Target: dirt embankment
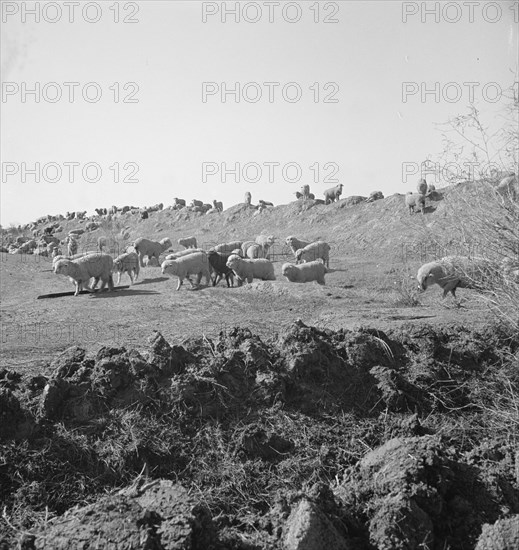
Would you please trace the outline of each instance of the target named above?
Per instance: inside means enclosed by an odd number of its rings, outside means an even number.
[[[477,549],[517,548],[519,521],[519,460],[516,456],[519,420],[517,413],[519,339],[496,326],[476,332],[457,326],[442,328],[408,326],[388,333],[373,329],[322,331],[297,322],[268,341],[237,327],[214,338],[191,339],[182,346],[169,344],[157,331],[150,336],[148,352],[106,346],[92,356],[79,347],[71,347],[51,362],[52,375],[24,378],[7,368],[0,372],[0,498],[7,508],[0,524],[5,544],[23,541],[23,548],[104,548],[285,550],[352,549]]]

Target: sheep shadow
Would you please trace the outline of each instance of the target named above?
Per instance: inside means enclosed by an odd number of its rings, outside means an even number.
[[[139,286],[152,283],[163,282],[169,280],[169,277],[157,277],[157,278],[150,279],[152,278],[146,278],[139,281],[136,281],[133,286]]]
[[[137,296],[161,294],[157,291],[151,290],[134,290],[133,287],[130,289],[118,290],[110,291],[107,289],[100,291],[90,293],[91,296],[95,298],[114,298],[130,296]]]

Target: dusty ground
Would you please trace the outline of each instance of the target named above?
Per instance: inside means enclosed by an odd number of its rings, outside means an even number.
[[[315,283],[299,285],[289,283],[280,275],[281,261],[275,263],[276,281],[270,282],[255,281],[252,285],[228,289],[224,281],[216,286],[192,291],[188,282],[176,293],[176,279],[161,275],[160,268],[150,267],[142,269],[138,282],[130,288],[112,293],[61,297],[37,300],[38,295],[74,291],[68,278],[52,274],[50,261],[42,257],[1,254],[0,280],[2,327],[2,354],[0,366],[12,368],[29,368],[43,363],[57,352],[75,344],[97,349],[104,345],[120,345],[140,347],[151,330],[159,330],[168,340],[177,342],[202,333],[215,335],[223,328],[237,325],[251,328],[257,334],[268,335],[278,331],[298,318],[312,325],[334,329],[353,328],[364,325],[385,330],[405,322],[432,323],[461,322],[475,327],[487,321],[488,310],[472,291],[459,291],[463,306],[458,308],[450,297],[442,301],[440,287],[435,287],[418,296],[415,290],[414,268],[404,264],[389,266],[381,260],[382,270],[374,257],[371,261],[349,258],[334,258],[331,263],[332,272],[326,276],[326,286],[321,287]],[[407,292],[417,297],[420,305],[399,307],[399,302],[404,301],[402,281]],[[129,285],[129,278],[124,274],[120,285]]]

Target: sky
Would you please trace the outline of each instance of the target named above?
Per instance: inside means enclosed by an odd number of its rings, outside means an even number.
[[[294,192],[307,183],[318,199],[326,188],[343,183],[343,196],[364,195],[378,189],[386,195],[414,190],[422,162],[442,152],[442,133],[439,124],[466,112],[471,101],[493,132],[502,122],[503,92],[518,80],[518,2],[289,1],[221,2],[146,0],[138,2],[2,2],[1,53],[0,153],[2,170],[0,223],[5,227],[26,223],[44,215],[86,210],[90,215],[96,207],[172,204],[175,197],[223,202],[225,208],[243,201],[245,191],[251,191],[253,204],[261,199],[280,204],[295,200]],[[428,181],[444,184],[435,174],[427,174]]]

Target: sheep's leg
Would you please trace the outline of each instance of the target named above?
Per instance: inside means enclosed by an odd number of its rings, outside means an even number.
[[[118,276],[117,285],[121,284],[120,283],[121,277],[121,273],[123,272],[118,272]]]
[[[181,286],[182,286],[183,282],[183,278],[182,280],[179,276],[178,281],[178,282],[176,290],[179,291]],[[188,279],[189,281],[189,278]]]
[[[129,284],[133,285],[134,281],[132,271],[132,269],[130,269],[129,271],[128,269],[128,274],[130,278],[131,283]],[[120,282],[116,283],[119,284],[119,283]]]

